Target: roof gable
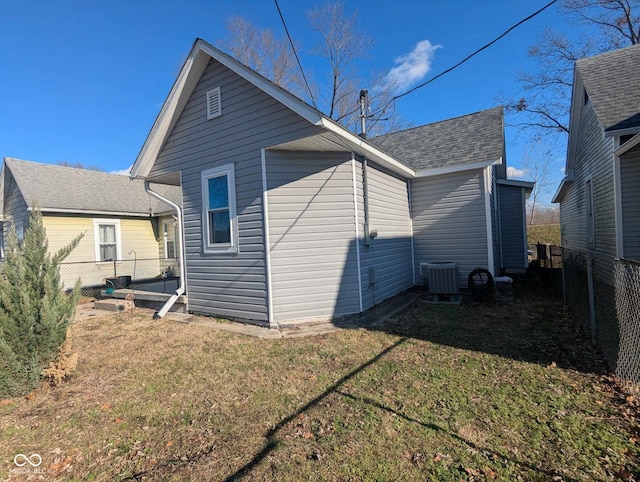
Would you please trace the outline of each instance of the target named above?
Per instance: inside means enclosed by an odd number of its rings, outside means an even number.
[[[640,131],[640,78],[639,74],[640,56],[640,45],[632,46],[576,61],[576,70],[580,76],[598,119],[604,130],[610,135],[614,132],[632,129]],[[581,96],[575,95],[574,102],[581,101]]]
[[[261,75],[201,39],[197,39],[174,84],[132,168],[130,176],[134,178],[147,178],[165,142],[171,133],[182,112],[190,98],[210,60],[214,59],[238,75],[251,83],[293,111],[312,124],[323,128],[325,132],[338,138],[344,147],[375,161],[404,176],[411,177],[415,174],[412,169],[386,154],[367,141],[362,139],[292,94],[278,86]]]
[[[145,192],[143,182],[130,180],[127,176],[77,168],[38,163],[5,157],[2,176],[4,181],[8,170],[13,178],[28,207],[35,205],[44,212],[58,212],[139,216],[147,217],[151,215],[167,212],[167,206],[154,199]],[[180,189],[174,186],[163,186],[164,194],[171,199],[180,202]],[[3,182],[3,191],[0,197],[4,198],[6,187]]]
[[[433,169],[443,170],[449,168],[454,169],[474,166],[479,163],[491,164],[503,159],[505,150],[503,124],[503,107],[497,107],[490,109],[459,117],[384,135],[371,139],[372,143],[418,171]]]

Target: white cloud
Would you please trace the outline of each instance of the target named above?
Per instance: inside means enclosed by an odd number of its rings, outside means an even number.
[[[562,174],[563,172],[563,175],[566,171],[566,166],[562,166],[560,170]]]
[[[440,45],[432,45],[429,40],[423,40],[417,43],[417,44],[412,52],[401,55],[395,59],[396,66],[391,69],[385,78],[386,85],[396,90],[403,90],[407,88],[411,85],[423,79],[431,69],[431,65],[436,50],[443,47]]]
[[[514,167],[508,166],[507,169],[507,177],[510,178],[524,178],[528,173],[526,170],[520,169]]]
[[[132,168],[132,165],[128,167],[129,168],[113,171],[108,172],[112,174],[125,175],[129,175]]]

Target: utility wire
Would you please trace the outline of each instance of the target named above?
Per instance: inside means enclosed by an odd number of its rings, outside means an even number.
[[[277,9],[282,23],[295,57],[303,78],[305,84],[308,91],[314,107],[319,113],[318,107],[314,98],[313,94],[306,77],[305,73],[293,42],[288,29],[284,18],[281,10],[278,3],[278,0],[274,0]]]
[[[379,111],[381,113],[394,101],[408,95],[421,88],[429,84],[457,68],[478,54],[491,46],[495,43],[503,38],[516,28],[538,15],[558,1],[559,0],[553,0],[538,10],[510,27],[500,35],[475,51],[456,64],[426,81],[406,91],[391,98]],[[350,113],[355,113],[358,109],[356,109]]]

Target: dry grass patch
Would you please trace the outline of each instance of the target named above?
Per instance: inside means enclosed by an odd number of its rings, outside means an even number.
[[[621,468],[637,474],[635,420],[627,414],[628,404],[602,376],[598,358],[570,326],[561,307],[529,295],[518,303],[453,307],[436,307],[419,302],[391,320],[387,331],[347,330],[313,338],[261,340],[212,329],[204,325],[151,320],[148,316],[112,317],[83,321],[72,326],[70,340],[79,354],[78,368],[67,382],[52,390],[39,392],[31,399],[14,399],[0,403],[1,475],[20,481],[26,475],[11,473],[15,454],[41,454],[47,479],[76,480],[308,480],[480,480],[501,479],[550,480],[611,479]]]

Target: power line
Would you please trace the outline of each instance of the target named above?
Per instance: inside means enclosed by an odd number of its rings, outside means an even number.
[[[391,98],[379,111],[382,112],[394,101],[408,95],[421,88],[429,84],[457,68],[481,52],[485,50],[504,37],[516,28],[535,17],[558,1],[559,0],[553,0],[538,10],[510,27],[500,35],[488,43],[478,49],[453,66],[434,76],[428,80],[406,91]],[[355,109],[352,113],[357,111],[359,109]]]
[[[278,3],[278,0],[274,0],[277,9],[282,23],[295,57],[303,78],[304,82],[306,86],[315,109],[318,110],[318,108],[311,89],[307,80],[305,73],[293,42],[288,29],[284,18],[281,10]]]

